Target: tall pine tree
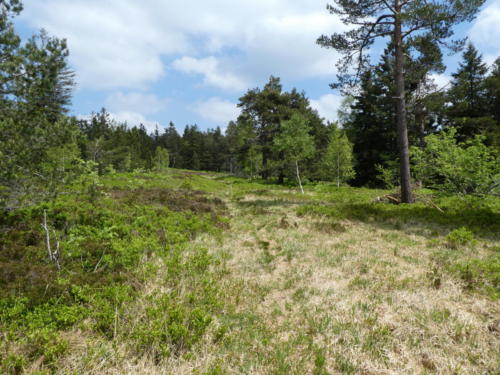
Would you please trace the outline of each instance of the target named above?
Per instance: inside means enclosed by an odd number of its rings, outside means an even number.
[[[452,26],[459,23],[472,20],[485,0],[424,0],[335,0],[335,5],[328,5],[328,10],[333,14],[339,15],[345,24],[354,27],[343,33],[337,33],[330,36],[323,35],[317,40],[322,47],[333,48],[342,53],[345,57],[339,62],[339,67],[342,74],[339,78],[341,83],[352,82],[349,72],[353,65],[357,65],[359,74],[368,64],[368,50],[377,38],[391,37],[395,61],[395,67],[393,76],[395,87],[395,103],[396,107],[395,116],[398,133],[400,168],[401,193],[402,201],[408,203],[413,202],[411,187],[405,87],[407,61],[404,53],[405,47],[412,38],[419,37],[424,34],[430,42],[435,44],[450,38],[453,34]]]

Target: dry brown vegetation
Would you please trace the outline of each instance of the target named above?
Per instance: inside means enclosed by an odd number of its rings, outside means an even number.
[[[403,374],[498,374],[500,369],[500,320],[497,222],[498,210],[488,202],[465,201],[461,216],[454,201],[439,200],[440,210],[425,203],[406,207],[374,201],[374,197],[389,193],[349,188],[324,192],[311,188],[304,196],[286,188],[217,176],[193,175],[183,180],[147,175],[142,180],[120,175],[107,183],[103,196],[113,210],[111,215],[122,215],[122,220],[132,223],[119,232],[123,237],[118,253],[109,259],[119,259],[135,248],[138,267],[117,273],[128,287],[113,287],[107,296],[104,282],[96,283],[98,294],[81,295],[95,305],[95,314],[83,314],[83,321],[63,325],[57,336],[22,365],[23,372],[30,374],[282,374],[358,374],[362,375]],[[28,337],[22,346],[12,339],[6,346],[10,356],[26,356]],[[106,231],[91,241],[82,237],[82,245],[87,252],[103,247]],[[90,262],[91,276],[106,275],[99,252]],[[38,315],[45,318],[51,314],[61,321],[66,317],[66,307],[57,305],[60,310]],[[61,277],[51,284],[53,296],[68,287]],[[61,351],[48,359],[53,347]],[[205,218],[213,224],[204,224],[196,218]],[[45,279],[56,277],[46,272]]]
[[[148,355],[138,358],[131,356],[126,344],[116,343],[118,351],[97,341],[69,359],[68,372],[77,369],[96,374],[316,374],[498,374],[500,334],[498,329],[500,310],[498,301],[481,294],[468,292],[462,281],[440,270],[436,265],[436,254],[445,247],[429,241],[432,230],[427,227],[394,228],[347,220],[336,221],[325,217],[296,216],[295,212],[300,203],[295,196],[278,201],[264,190],[233,201],[227,199],[231,214],[231,229],[222,236],[203,235],[190,244],[187,253],[201,247],[220,260],[219,267],[224,276],[220,279],[224,309],[207,333],[191,352],[158,362]],[[162,288],[162,283],[155,280],[148,285],[146,295]],[[143,297],[135,306],[137,317],[148,301]],[[477,244],[474,251],[480,254],[489,243]],[[92,369],[82,364],[82,357],[93,364]],[[189,284],[180,288],[189,291]]]

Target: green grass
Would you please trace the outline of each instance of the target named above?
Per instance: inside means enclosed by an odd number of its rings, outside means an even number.
[[[9,213],[0,219],[2,228],[0,263],[0,328],[4,338],[0,347],[0,373],[19,374],[32,362],[42,358],[42,367],[50,371],[56,369],[58,360],[66,354],[69,345],[59,333],[72,329],[79,329],[114,341],[117,337],[117,328],[126,322],[128,306],[139,296],[143,287],[158,271],[149,259],[160,258],[167,265],[169,274],[165,282],[174,287],[180,278],[192,278],[193,274],[207,283],[211,276],[204,276],[214,260],[202,249],[193,257],[184,260],[184,249],[187,243],[201,233],[216,233],[227,226],[224,203],[199,191],[171,188],[177,184],[169,175],[107,175],[102,181],[101,195],[91,202],[80,196],[70,194],[44,205]],[[152,296],[151,304],[162,307],[144,312],[148,322],[124,333],[133,342],[139,352],[145,348],[157,355],[169,355],[172,350],[176,353],[188,349],[204,332],[218,303],[213,291],[206,286],[193,283],[188,301],[176,294]],[[54,234],[59,238],[61,251],[61,271],[49,262],[40,225],[45,210]],[[193,176],[197,188],[210,186],[210,180]]]
[[[211,173],[171,170],[166,173],[138,173],[103,175],[95,192],[81,193],[80,185],[49,203],[3,214],[0,223],[0,373],[82,373],[96,370],[97,362],[106,357],[108,369],[117,368],[131,359],[144,359],[159,372],[213,374],[238,373],[287,374],[370,373],[365,363],[395,371],[390,358],[399,356],[399,346],[413,351],[425,374],[441,362],[427,358],[423,348],[437,336],[436,347],[443,358],[452,356],[458,367],[480,369],[478,336],[458,318],[452,307],[466,299],[496,306],[500,295],[500,199],[496,197],[468,197],[436,195],[430,191],[420,191],[415,205],[395,205],[376,201],[389,191],[340,187],[329,184],[308,184],[304,196],[295,188]],[[400,307],[407,296],[436,298],[451,285],[457,285],[460,294],[450,296],[446,304],[414,305],[399,316],[403,334],[381,317],[384,311]],[[61,270],[48,260],[41,223],[46,210],[53,242],[58,238],[61,251]],[[458,347],[457,352],[446,354],[446,340]],[[407,334],[418,328],[419,335]]]

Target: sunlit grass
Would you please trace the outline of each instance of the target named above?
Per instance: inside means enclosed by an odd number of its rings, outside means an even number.
[[[4,291],[0,324],[6,338],[0,346],[2,372],[133,374],[357,374],[494,373],[498,370],[499,294],[499,224],[500,204],[498,198],[438,196],[427,190],[417,193],[423,198],[415,205],[395,205],[378,201],[389,191],[308,184],[304,196],[295,188],[215,174],[173,170],[160,174],[116,174],[103,177],[98,204],[63,195],[48,211],[65,253],[61,274],[45,259],[44,245],[38,235],[41,206],[9,218],[24,224],[2,238],[4,248],[9,246],[2,259]],[[9,278],[9,266],[13,272],[45,272],[39,286],[27,283],[21,290]],[[6,259],[23,251],[27,255]]]

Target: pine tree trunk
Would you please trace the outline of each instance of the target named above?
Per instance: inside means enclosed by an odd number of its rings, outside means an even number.
[[[283,171],[281,170],[278,177],[278,184],[283,185],[284,183],[284,178],[285,176]]]
[[[406,114],[405,91],[404,64],[404,56],[401,17],[401,9],[400,0],[395,0],[395,8],[396,14],[394,34],[395,52],[395,58],[396,62],[395,67],[396,99],[396,117],[398,132],[398,137],[400,161],[401,200],[404,203],[413,203],[411,187],[408,134]]]
[[[295,163],[296,165],[296,171],[297,177],[302,194],[305,194],[303,188],[301,181],[299,170],[298,161],[297,159]]]
[[[339,189],[340,185],[340,152],[338,152],[337,157],[337,186]]]
[[[268,178],[268,171],[267,167],[268,163],[268,155],[266,150],[263,150],[262,157],[262,166],[263,168],[261,173],[261,177],[265,180],[269,179]]]

